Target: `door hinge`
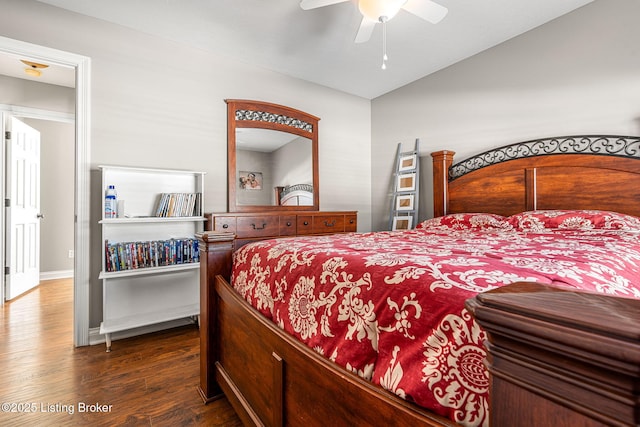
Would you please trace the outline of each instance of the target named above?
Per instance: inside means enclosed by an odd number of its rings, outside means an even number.
[[[5,138],[6,140],[10,140],[11,138],[11,131],[5,131]]]
[[[10,275],[10,268],[9,266],[5,266],[4,269],[4,274],[6,275]]]
[[[9,207],[11,206],[10,203],[10,199],[6,198],[8,199],[5,199],[5,204],[4,202],[5,207]]]

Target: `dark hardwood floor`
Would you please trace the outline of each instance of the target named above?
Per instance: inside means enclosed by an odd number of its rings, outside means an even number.
[[[0,426],[125,426],[242,426],[227,400],[223,398],[205,406],[196,390],[199,380],[199,344],[198,329],[194,326],[184,327],[114,342],[112,352],[106,354],[104,345],[74,348],[72,335],[73,325],[73,285],[71,280],[53,280],[44,282],[34,290],[4,305],[0,312],[0,359],[2,366],[0,370]]]

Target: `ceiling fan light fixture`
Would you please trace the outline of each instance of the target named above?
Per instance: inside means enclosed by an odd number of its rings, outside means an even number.
[[[400,10],[407,0],[359,0],[358,5],[359,9],[363,16],[375,22],[382,22],[383,17],[387,21],[393,18]]]

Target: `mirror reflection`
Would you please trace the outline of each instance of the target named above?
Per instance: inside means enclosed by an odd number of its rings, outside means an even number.
[[[318,124],[319,118],[291,107],[259,101],[243,100],[224,100],[227,104],[228,184],[228,212],[264,212],[319,211],[318,146]]]
[[[313,206],[313,177],[312,140],[295,134],[269,129],[253,128],[236,128],[235,138],[236,142],[236,204],[250,206]]]

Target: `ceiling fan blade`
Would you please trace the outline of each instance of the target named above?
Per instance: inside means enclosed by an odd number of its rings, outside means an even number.
[[[369,40],[372,34],[376,24],[376,22],[369,19],[365,17],[363,17],[359,28],[354,41],[357,43],[361,43],[365,42]]]
[[[304,10],[308,10],[318,8],[348,1],[349,0],[300,0],[300,7]]]
[[[433,24],[437,24],[449,13],[447,8],[430,0],[410,0],[401,7],[405,10]]]

